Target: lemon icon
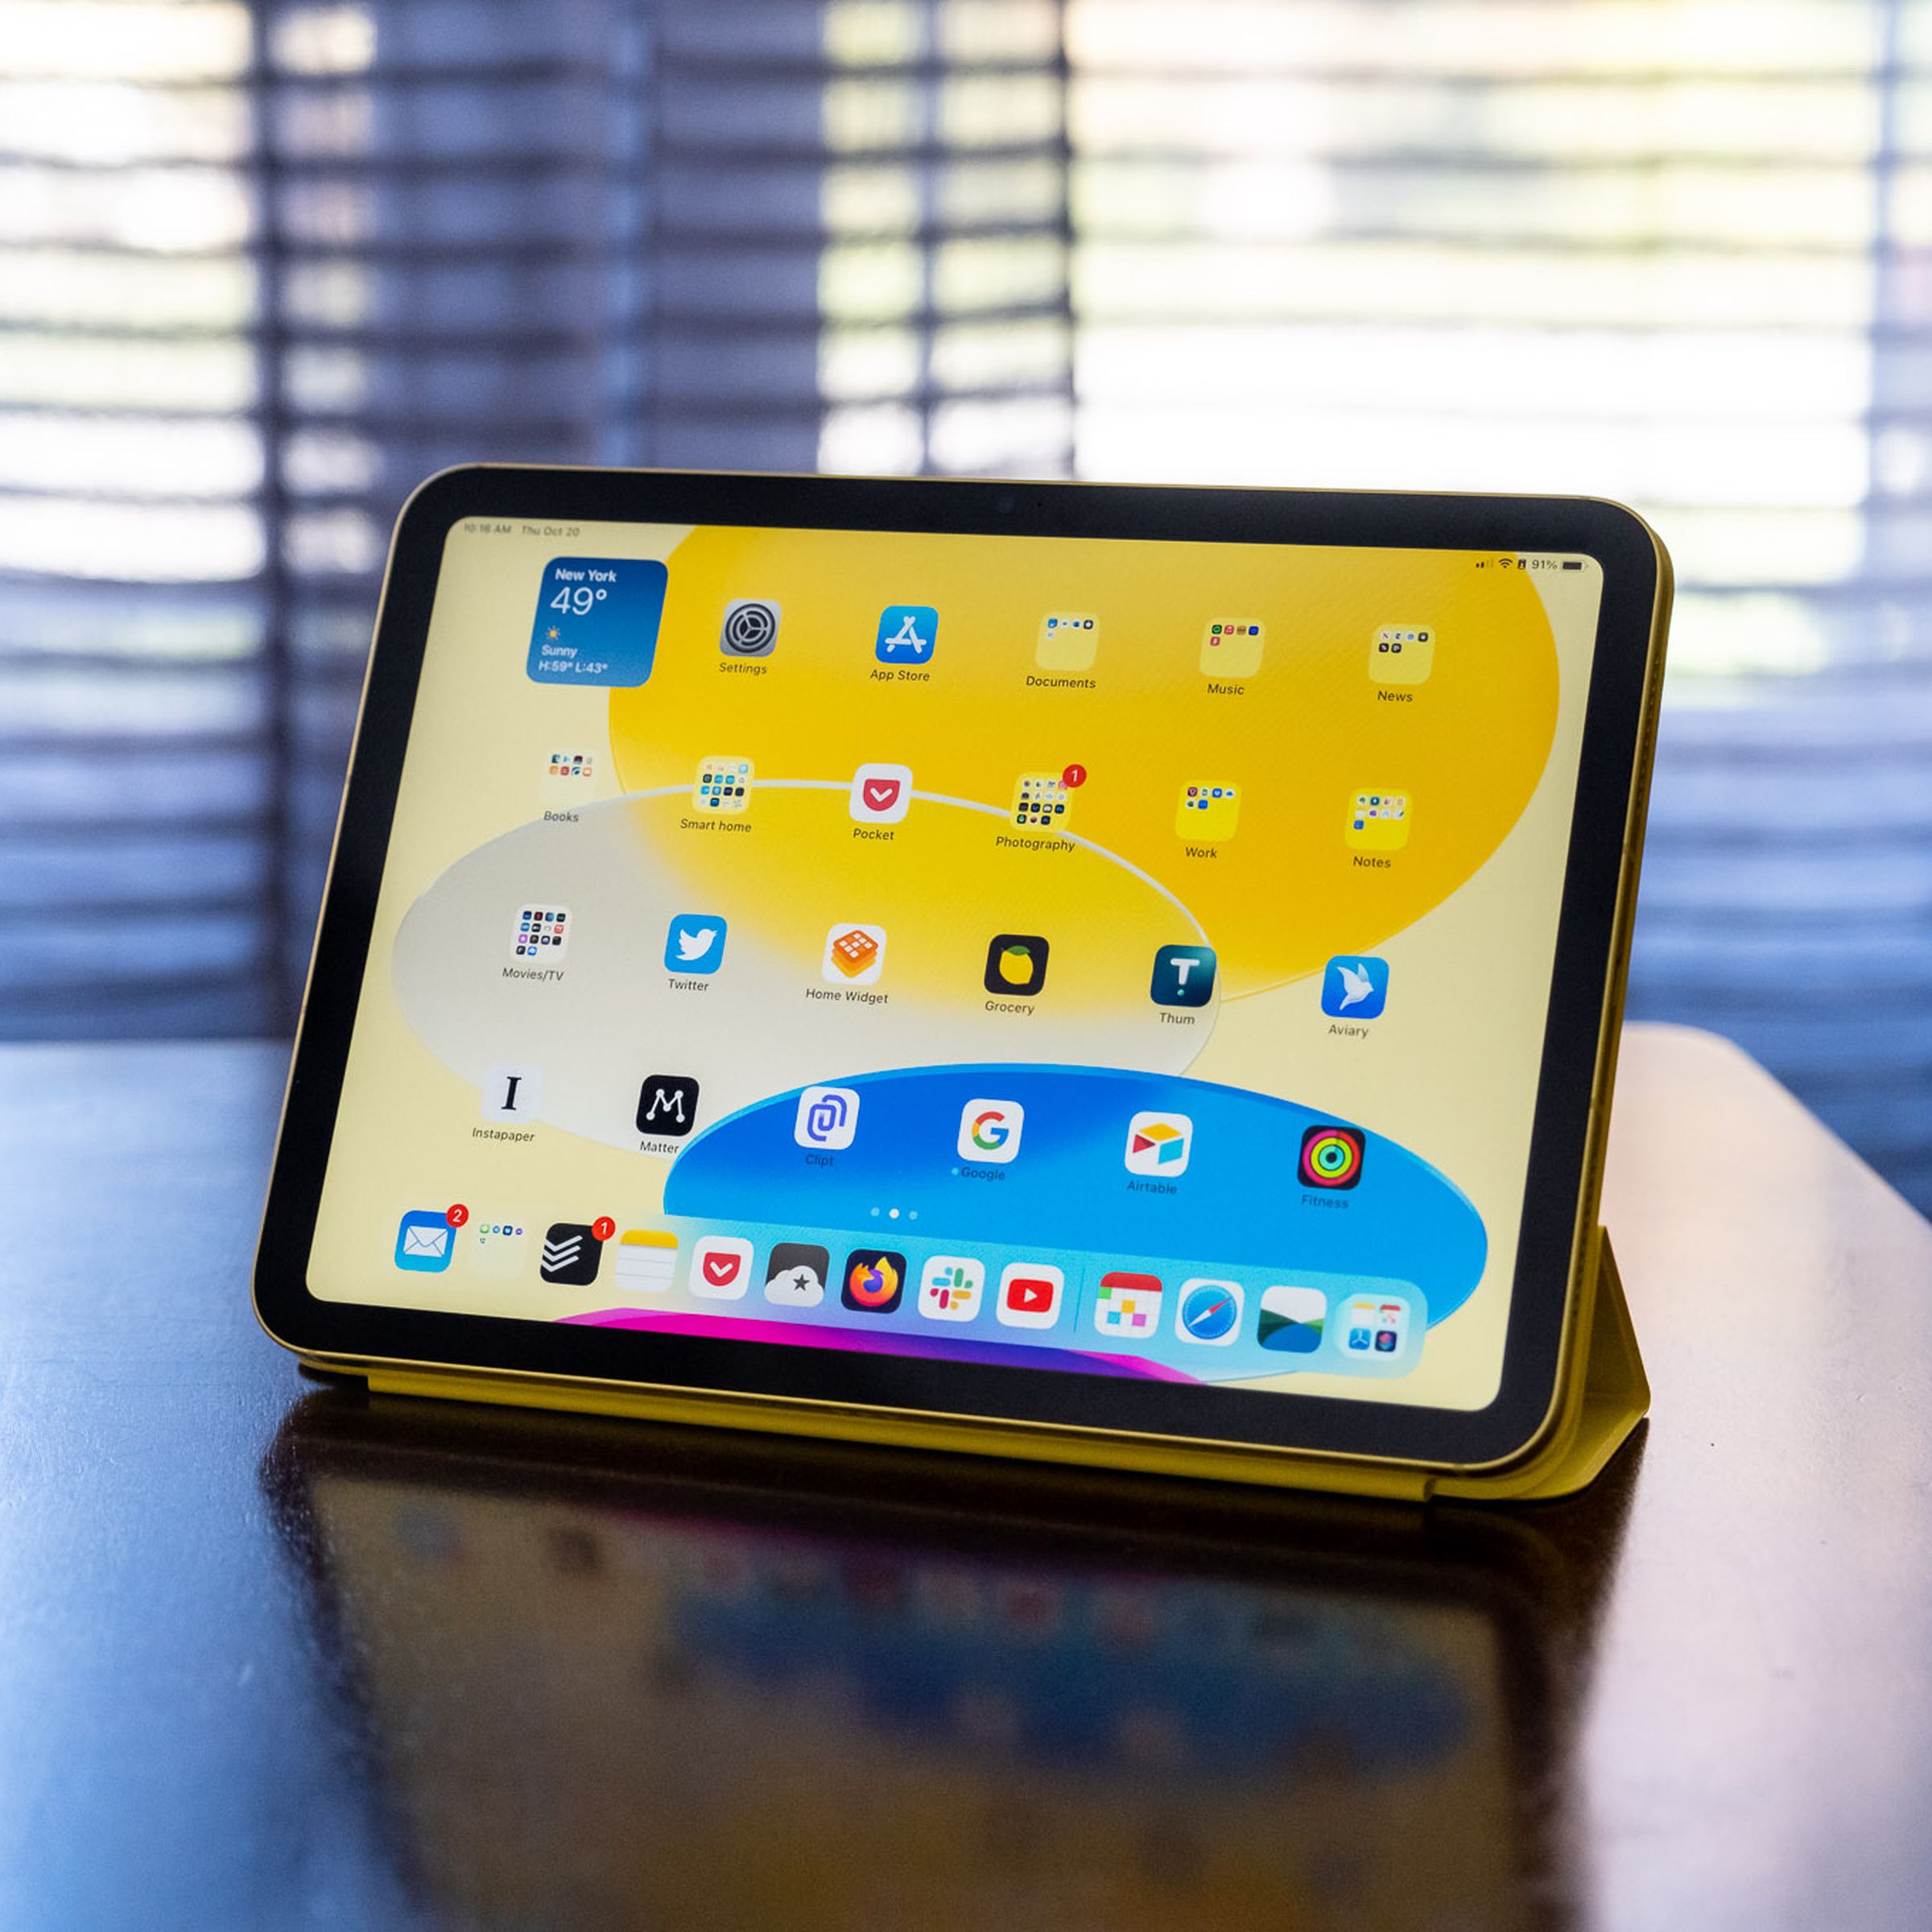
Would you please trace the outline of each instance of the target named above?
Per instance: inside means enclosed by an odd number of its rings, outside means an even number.
[[[985,982],[987,991],[995,993],[1015,993],[1030,997],[1038,993],[1044,984],[1047,960],[1047,943],[1038,935],[1003,934],[996,935],[988,949]]]

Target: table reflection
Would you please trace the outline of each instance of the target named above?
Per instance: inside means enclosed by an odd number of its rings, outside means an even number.
[[[1620,1490],[1530,1518],[1298,1499],[894,1453],[473,1410],[332,1391],[307,1398],[283,1424],[264,1472],[333,1678],[353,1711],[371,1804],[427,1919],[460,1927],[920,1928],[1424,1927],[1452,1932],[1566,1922],[1560,1776],[1596,1587],[1615,1544]]]

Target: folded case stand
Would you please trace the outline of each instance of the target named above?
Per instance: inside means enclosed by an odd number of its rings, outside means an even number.
[[[1597,1228],[1586,1264],[1558,1376],[1555,1412],[1550,1429],[1529,1455],[1502,1468],[1467,1473],[1224,1444],[1108,1434],[1082,1428],[844,1408],[836,1405],[410,1365],[360,1367],[311,1357],[311,1365],[328,1372],[365,1374],[371,1391],[488,1402],[1187,1476],[1420,1501],[1437,1496],[1503,1503],[1555,1499],[1590,1484],[1649,1409],[1649,1391],[1620,1278],[1605,1231]]]

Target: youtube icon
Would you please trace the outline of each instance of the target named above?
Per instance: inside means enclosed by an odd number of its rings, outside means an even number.
[[[996,1306],[1000,1323],[1011,1327],[1042,1329],[1054,1326],[1059,1318],[1063,1293],[1063,1277],[1060,1269],[1043,1264],[1013,1264],[1004,1269]]]

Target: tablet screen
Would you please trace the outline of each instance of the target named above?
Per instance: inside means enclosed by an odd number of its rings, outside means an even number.
[[[1496,1395],[1501,1371],[1603,572],[1588,556],[1055,537],[473,518],[452,526],[444,547],[308,1274],[327,1300],[1160,1381],[1476,1410]]]

